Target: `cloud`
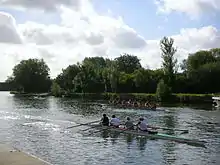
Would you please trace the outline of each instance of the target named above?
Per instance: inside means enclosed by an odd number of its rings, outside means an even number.
[[[83,2],[83,1],[87,1],[85,0],[0,0],[0,4],[1,6],[5,6],[16,7],[22,9],[38,9],[46,11],[52,11],[57,10],[60,6],[64,5],[66,6],[70,6],[77,10],[80,8]]]
[[[15,20],[11,15],[4,13],[0,13],[0,28],[2,27],[8,30],[0,30],[0,52],[1,56],[0,75],[0,81],[4,81],[11,73],[14,65],[19,63],[22,59],[35,58],[43,58],[51,69],[51,76],[54,77],[61,72],[61,70],[71,64],[82,61],[85,57],[92,56],[101,56],[113,59],[123,53],[130,53],[138,56],[141,60],[142,65],[154,69],[161,66],[161,58],[159,46],[159,39],[151,40],[147,40],[132,28],[125,23],[121,17],[115,18],[109,16],[99,15],[94,9],[92,5],[89,1],[81,1],[85,4],[78,10],[72,9],[62,6],[59,10],[61,20],[61,24],[50,24],[46,25],[38,22],[33,22],[29,21],[22,24],[16,24]],[[204,28],[181,29],[179,33],[170,37],[175,39],[175,44],[178,48],[177,56],[180,61],[187,57],[188,53],[194,52],[200,49],[207,49],[220,46],[220,31],[212,26],[202,27]],[[21,5],[25,6],[22,2]],[[37,6],[39,9],[39,3]]]
[[[19,44],[23,41],[22,40],[20,36],[17,31],[15,23],[15,19],[9,14],[2,12],[0,12],[0,35],[1,33],[0,38],[0,43],[8,43]]]
[[[158,7],[158,11],[164,13],[179,12],[187,14],[189,16],[194,19],[199,17],[200,16],[205,13],[212,13],[215,11],[219,11],[220,9],[220,1],[218,0],[155,0],[155,2]]]

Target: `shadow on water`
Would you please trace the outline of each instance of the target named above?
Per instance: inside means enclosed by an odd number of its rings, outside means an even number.
[[[103,110],[102,105],[98,104],[90,103],[92,102],[87,102],[79,100],[75,100],[63,98],[58,98],[57,101],[58,108],[67,113],[72,114],[76,114],[85,116],[89,116],[94,115],[94,116],[101,113],[101,112],[105,110]]]
[[[172,143],[168,141],[168,142],[163,145],[162,152],[163,157],[164,161],[168,163],[169,164],[175,164],[175,162],[177,158],[176,159],[175,149],[176,143]]]
[[[37,109],[41,110],[44,109],[48,109],[49,107],[49,99],[47,98],[43,98],[41,99],[33,97],[13,97],[13,99],[12,99],[14,107],[18,108],[20,107],[22,109],[26,108],[26,109],[30,108],[33,109]]]
[[[123,138],[126,142],[127,143],[127,147],[128,149],[134,147],[132,146],[134,141],[136,141],[137,146],[139,150],[145,150],[146,148],[147,140],[149,140],[148,138],[134,135],[132,134],[123,134],[123,131],[121,132],[112,131],[108,130],[102,130],[100,133],[102,138],[105,140],[110,140],[112,145],[117,145],[117,141],[119,141],[119,137],[123,137]]]
[[[143,151],[144,150],[146,149],[147,140],[150,140],[148,138],[144,137],[138,137],[137,135],[136,139],[139,150]]]

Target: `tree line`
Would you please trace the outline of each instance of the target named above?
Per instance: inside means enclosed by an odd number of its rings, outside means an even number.
[[[20,63],[13,68],[13,74],[5,81],[13,85],[14,90],[30,93],[47,92],[52,91],[54,95],[59,95],[59,93],[100,93],[105,92],[128,93],[156,93],[162,97],[166,97],[173,93],[215,93],[220,92],[220,48],[218,48],[207,50],[201,50],[192,54],[189,54],[188,58],[182,61],[180,65],[177,64],[177,60],[175,56],[177,50],[173,45],[175,41],[171,38],[164,37],[160,42],[162,65],[160,69],[156,69],[154,70],[143,68],[138,57],[131,54],[124,54],[112,60],[101,57],[86,57],[81,63],[73,64],[62,70],[60,74],[55,79],[51,79],[49,73],[50,69],[44,61],[43,59],[30,59],[21,61]],[[177,71],[181,68],[181,72]]]

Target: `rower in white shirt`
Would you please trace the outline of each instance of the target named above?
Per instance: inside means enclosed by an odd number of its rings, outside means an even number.
[[[158,131],[150,129],[148,128],[152,128],[148,126],[146,121],[142,116],[139,120],[138,124],[137,125],[139,130],[150,133],[151,134],[156,134],[157,132]]]
[[[148,131],[148,127],[146,122],[147,121],[143,119],[145,118],[141,117],[139,120],[138,124],[137,125],[139,129],[139,130],[144,131]]]
[[[116,117],[115,115],[112,115],[112,118],[110,122],[110,126],[112,126],[118,128],[119,128],[120,122],[121,121],[117,118]]]

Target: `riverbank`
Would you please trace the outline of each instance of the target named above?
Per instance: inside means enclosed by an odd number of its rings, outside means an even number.
[[[137,100],[150,101],[158,102],[158,100],[155,94],[143,93],[83,93],[85,94],[77,93],[69,93],[65,95],[62,96],[66,97],[75,98],[75,99],[80,98],[91,100],[102,100],[119,99],[117,98],[124,100],[133,99]],[[176,94],[172,94],[171,98],[166,102],[177,103],[212,103],[213,100],[212,99],[213,96],[220,96],[219,94],[185,94],[180,93]]]
[[[51,165],[51,164],[40,159],[36,157],[13,148],[3,144],[0,144],[0,165]]]
[[[132,99],[136,100],[149,101],[158,102],[158,100],[156,96],[156,94],[150,93],[83,93],[85,94],[79,93],[70,93],[66,92],[62,94],[60,94],[60,97],[64,97],[76,99],[96,100],[101,100],[108,101],[111,99],[118,99],[127,100]],[[167,102],[174,103],[185,103],[189,104],[194,103],[211,103],[213,102],[212,97],[216,96],[220,96],[220,94],[193,94],[175,93],[177,94],[172,94],[172,95],[169,100],[165,101]],[[52,94],[50,93],[24,93],[13,91],[11,91],[10,94],[12,94],[15,96],[34,97],[43,97],[52,96]]]

